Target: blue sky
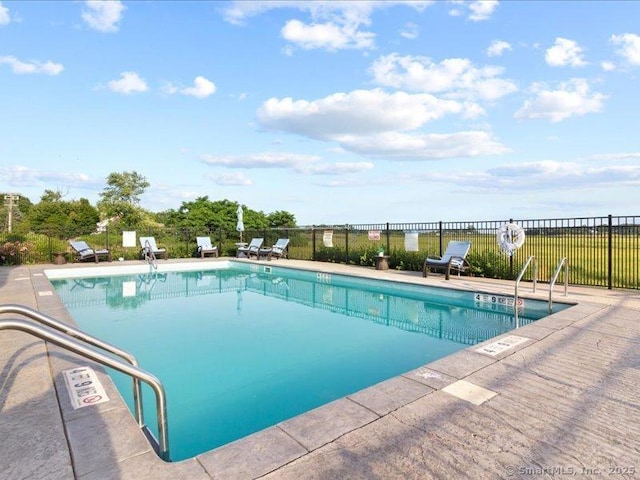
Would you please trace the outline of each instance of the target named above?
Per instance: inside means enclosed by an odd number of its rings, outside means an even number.
[[[37,202],[45,189],[62,191],[67,199],[87,198],[95,203],[109,173],[136,170],[151,183],[140,204],[151,211],[163,211],[206,194],[212,200],[228,199],[267,213],[282,209],[294,213],[300,225],[588,216],[637,214],[640,198],[640,143],[637,132],[640,114],[640,2],[465,1],[309,2],[104,1],[28,2],[0,0],[0,191],[20,193]]]

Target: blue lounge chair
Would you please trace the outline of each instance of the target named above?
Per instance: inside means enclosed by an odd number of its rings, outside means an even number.
[[[111,256],[110,251],[106,249],[94,250],[93,248],[89,247],[87,243],[83,241],[69,241],[70,244],[74,252],[75,260],[80,261],[91,260],[98,264],[100,258],[104,258],[111,262]]]
[[[248,246],[244,246],[238,247],[237,253],[237,257],[241,257],[243,256],[249,258],[254,255],[258,258],[259,251],[263,245],[264,239],[262,238],[253,238]]]
[[[279,238],[276,244],[269,248],[260,248],[258,257],[267,257],[268,260],[271,260],[273,256],[277,259],[283,256],[288,259],[288,250],[289,238]]]
[[[435,269],[440,269],[445,271],[445,279],[449,280],[451,271],[457,271],[458,275],[462,272],[465,272],[470,266],[466,259],[466,257],[470,249],[471,242],[467,241],[450,241],[442,257],[438,256],[428,256],[425,261],[423,269],[423,277],[426,277],[428,270]]]

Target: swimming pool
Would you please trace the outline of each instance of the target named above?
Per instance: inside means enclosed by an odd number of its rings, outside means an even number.
[[[126,275],[50,279],[58,294],[81,329],[134,353],[143,368],[161,378],[168,395],[171,460],[180,460],[214,448],[487,339],[514,328],[512,310],[507,299],[480,292],[469,292],[373,280],[247,263],[230,262],[217,269],[159,273],[151,271]],[[519,315],[521,325],[546,315],[546,302],[526,301]],[[130,380],[113,371],[112,377],[131,408]],[[152,393],[145,391],[145,408],[150,426],[154,410]]]

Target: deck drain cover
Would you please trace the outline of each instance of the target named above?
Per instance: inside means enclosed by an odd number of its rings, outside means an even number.
[[[497,395],[497,393],[464,380],[459,380],[442,389],[443,391],[463,400],[470,402],[476,405],[481,405],[481,404]]]

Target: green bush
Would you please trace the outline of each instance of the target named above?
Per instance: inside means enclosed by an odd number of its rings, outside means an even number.
[[[470,274],[474,276],[489,278],[501,278],[506,279],[510,278],[510,270],[509,257],[503,254],[487,250],[481,252],[471,253],[468,255],[467,260],[470,265]],[[514,264],[514,270],[518,272],[518,267]]]

